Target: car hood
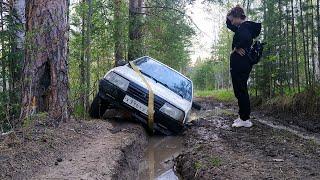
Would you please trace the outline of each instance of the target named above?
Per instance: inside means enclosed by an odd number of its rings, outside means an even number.
[[[148,77],[142,74],[150,85],[151,86],[154,93],[155,94],[175,106],[184,110],[187,114],[191,108],[192,104],[191,102],[187,100],[182,98],[178,95],[172,91],[161,84],[156,82]],[[143,87],[146,89],[148,89],[144,82],[143,81],[137,74],[133,69],[127,66],[121,66],[114,68],[113,71],[121,75],[129,80],[134,82]]]

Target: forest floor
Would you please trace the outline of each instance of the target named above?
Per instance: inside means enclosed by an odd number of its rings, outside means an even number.
[[[0,179],[129,179],[136,176],[139,160],[143,154],[143,148],[147,143],[146,135],[144,129],[137,124],[127,123],[121,123],[99,120],[71,120],[66,123],[61,123],[60,127],[56,128],[44,125],[42,118],[38,118],[30,127],[15,131],[17,137],[13,138],[9,135],[3,136],[0,140]]]
[[[253,127],[249,128],[231,128],[231,124],[237,116],[237,106],[233,103],[222,103],[210,98],[198,98],[197,100],[204,109],[192,115],[198,119],[193,122],[189,129],[184,132],[185,137],[184,142],[185,150],[176,160],[176,167],[179,174],[185,179],[287,179],[320,179],[320,138],[319,134],[310,132],[295,126],[282,125],[281,121],[270,116],[265,116],[260,112],[254,112]]]
[[[315,133],[296,126],[286,124],[287,120],[275,118],[260,111],[253,112],[253,128],[231,128],[232,121],[237,117],[237,106],[233,103],[220,102],[212,98],[196,98],[203,108],[201,111],[195,111],[190,115],[193,120],[191,124],[177,141],[183,141],[182,152],[175,160],[175,167],[182,179],[320,179],[320,134]],[[65,123],[61,123],[59,127],[48,126],[42,117],[36,117],[26,127],[15,131],[15,136],[10,135],[0,135],[0,179],[137,179],[141,159],[148,143],[152,138],[148,137],[143,128],[138,124],[116,120],[109,121],[103,120],[78,120],[72,119]],[[153,152],[171,153],[173,146],[176,142],[171,142],[168,152],[163,152],[166,148],[154,148]],[[168,142],[159,137],[152,139],[160,143]],[[167,162],[167,157],[161,162],[157,162],[161,166]]]

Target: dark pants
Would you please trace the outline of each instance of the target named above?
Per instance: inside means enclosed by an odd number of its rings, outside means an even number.
[[[242,120],[246,120],[250,118],[251,109],[250,106],[250,101],[248,91],[247,83],[252,67],[248,61],[243,58],[235,58],[233,55],[231,66],[231,71],[230,69],[232,81],[234,93],[238,101],[239,111],[239,115]],[[241,66],[240,64],[241,61]]]

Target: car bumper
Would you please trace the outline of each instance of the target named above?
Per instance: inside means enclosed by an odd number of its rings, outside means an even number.
[[[114,107],[129,109],[133,113],[133,117],[138,121],[142,123],[146,126],[147,125],[148,117],[143,113],[132,107],[126,103],[123,102],[124,97],[127,95],[144,104],[144,105],[148,105],[147,90],[134,83],[130,82],[130,84],[127,91],[124,91],[103,78],[99,84],[99,96],[103,99],[107,100],[112,103]],[[175,134],[180,133],[184,126],[183,122],[178,121],[163,113],[159,109],[167,102],[159,97],[155,95],[154,102],[154,108],[155,112],[154,115],[154,129],[165,134]]]

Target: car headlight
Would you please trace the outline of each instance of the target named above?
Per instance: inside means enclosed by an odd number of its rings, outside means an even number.
[[[129,81],[121,76],[113,72],[111,72],[107,74],[104,78],[116,86],[125,91],[127,90],[129,85]]]
[[[183,111],[180,110],[168,103],[165,103],[160,109],[160,111],[176,120],[182,121],[184,117],[184,115]]]

